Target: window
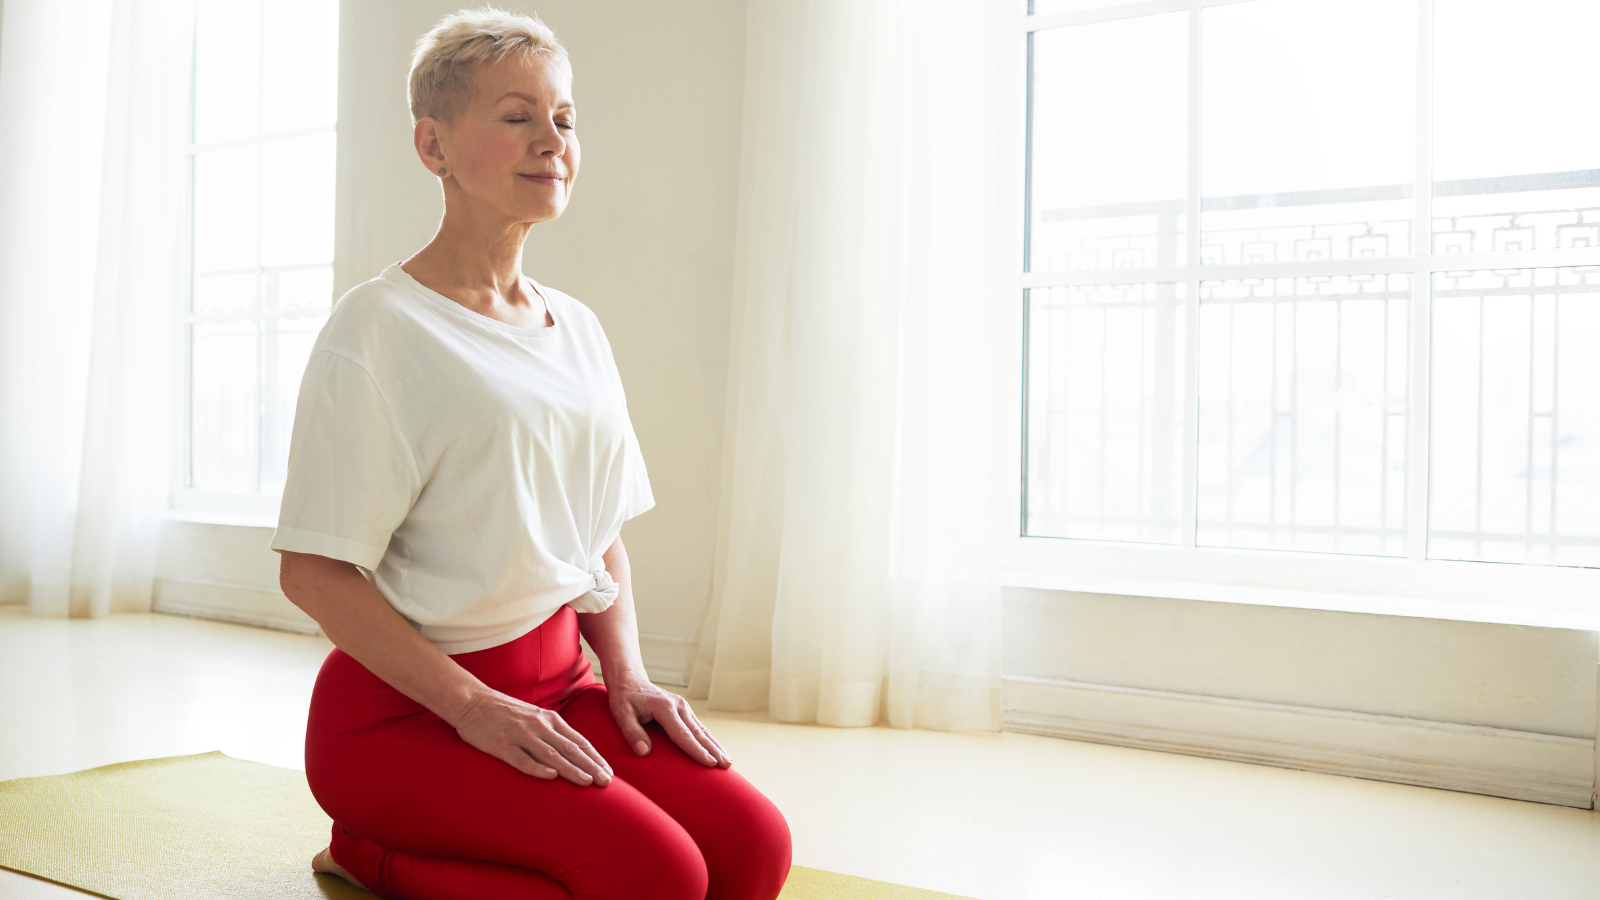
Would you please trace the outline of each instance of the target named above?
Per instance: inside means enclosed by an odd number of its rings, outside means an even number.
[[[1023,387],[1019,523],[1031,564],[1103,571],[1222,572],[1239,551],[1291,551],[1319,572],[1361,570],[1361,557],[1403,560],[1426,572],[1462,571],[1444,560],[1600,568],[1600,302],[1600,119],[1589,114],[1587,37],[1600,28],[1600,6],[1580,0],[1144,0],[1031,0],[1026,19],[1025,224],[1022,237]]]
[[[332,296],[338,2],[329,0],[199,0],[196,10],[189,158],[192,207],[188,289],[182,318],[183,376],[179,473],[174,508],[254,515],[275,514],[284,478],[295,398],[311,344],[329,314]]]

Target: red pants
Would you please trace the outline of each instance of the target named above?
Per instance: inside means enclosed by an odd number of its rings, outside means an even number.
[[[579,648],[576,612],[565,606],[540,628],[508,644],[451,657],[490,687],[558,713],[590,742],[613,769],[615,778],[605,787],[534,778],[468,744],[445,721],[399,692],[336,647],[319,671],[311,703],[306,746],[306,771],[313,796],[333,820],[331,854],[354,878],[384,897],[418,900],[445,898],[559,900],[774,900],[790,869],[790,833],[778,809],[734,769],[711,768],[689,758],[656,723],[648,723],[652,752],[640,758],[628,746],[608,707],[608,697]]]

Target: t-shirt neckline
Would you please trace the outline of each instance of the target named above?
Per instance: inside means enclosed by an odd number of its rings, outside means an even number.
[[[383,276],[397,280],[406,285],[425,299],[451,313],[467,319],[510,334],[531,337],[548,336],[559,328],[563,317],[557,315],[548,292],[528,275],[523,276],[543,300],[553,325],[515,326],[495,318],[481,314],[423,285],[401,267],[400,261],[396,261],[384,270]]]

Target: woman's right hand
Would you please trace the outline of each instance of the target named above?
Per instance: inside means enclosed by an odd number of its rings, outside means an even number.
[[[609,784],[613,771],[586,738],[565,722],[557,712],[538,707],[497,691],[489,690],[479,694],[462,714],[455,727],[462,739],[478,749],[502,760],[525,773],[546,780],[560,776],[580,786]]]

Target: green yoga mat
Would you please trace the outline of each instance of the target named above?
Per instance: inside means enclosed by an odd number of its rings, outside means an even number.
[[[303,772],[234,758],[216,752],[121,763],[69,774],[0,782],[0,866],[120,900],[168,900],[198,896],[214,900],[358,900],[374,896],[336,877],[311,873],[309,859],[327,843],[331,821],[311,797]],[[797,866],[793,866],[780,900],[964,900],[950,895]]]

